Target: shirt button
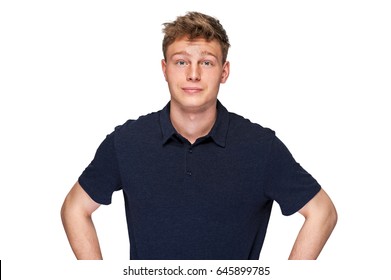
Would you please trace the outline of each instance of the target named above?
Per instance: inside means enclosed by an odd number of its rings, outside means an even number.
[[[193,151],[190,147],[188,151],[190,152],[188,153],[190,153],[194,152]]]
[[[191,171],[187,171],[186,173],[188,176],[192,176],[192,175]]]

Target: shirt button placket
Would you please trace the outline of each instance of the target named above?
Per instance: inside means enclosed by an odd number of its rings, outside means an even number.
[[[189,147],[188,149],[186,165],[186,175],[188,176],[192,176],[191,160],[191,156],[193,152],[192,147]]]

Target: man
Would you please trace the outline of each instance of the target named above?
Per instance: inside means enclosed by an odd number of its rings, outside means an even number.
[[[66,197],[61,211],[63,223],[71,246],[78,259],[103,259],[91,215],[102,204],[110,204],[113,191],[123,189],[129,235],[131,259],[259,259],[272,207],[273,201],[277,201],[284,215],[289,215],[298,212],[306,218],[291,251],[289,259],[316,259],[321,251],[336,224],[337,216],[333,203],[314,178],[299,165],[273,131],[227,111],[217,98],[220,84],[225,83],[229,76],[230,65],[227,59],[229,41],[225,31],[217,19],[197,12],[191,12],[173,22],[164,24],[164,29],[162,70],[170,91],[171,99],[164,109],[118,126],[100,145],[93,160]]]

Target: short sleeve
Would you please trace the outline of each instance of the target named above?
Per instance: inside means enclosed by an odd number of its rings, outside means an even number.
[[[318,193],[321,188],[319,184],[300,164],[296,162],[292,155],[284,144],[275,136],[271,145],[270,155],[267,169],[267,184],[265,190],[265,195],[279,204],[283,215],[291,215],[299,210]]]
[[[94,158],[92,161],[83,172],[79,178],[79,183],[82,187],[95,202],[102,204],[110,204],[113,192],[121,189],[121,180],[115,149],[115,131],[106,137],[97,150]]]

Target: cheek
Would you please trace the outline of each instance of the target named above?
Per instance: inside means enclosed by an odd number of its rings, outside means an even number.
[[[183,73],[177,69],[174,69],[169,67],[168,69],[167,67],[165,74],[166,80],[170,81],[174,81],[180,79],[181,76],[182,78]]]
[[[205,81],[212,86],[217,86],[221,83],[222,79],[222,74],[219,72],[214,72],[212,73],[208,73],[203,76],[204,80]]]
[[[167,83],[168,83],[168,86],[172,89],[179,87],[180,87],[180,85],[183,80],[182,78],[181,80],[181,75],[176,72],[166,72],[165,78]]]

